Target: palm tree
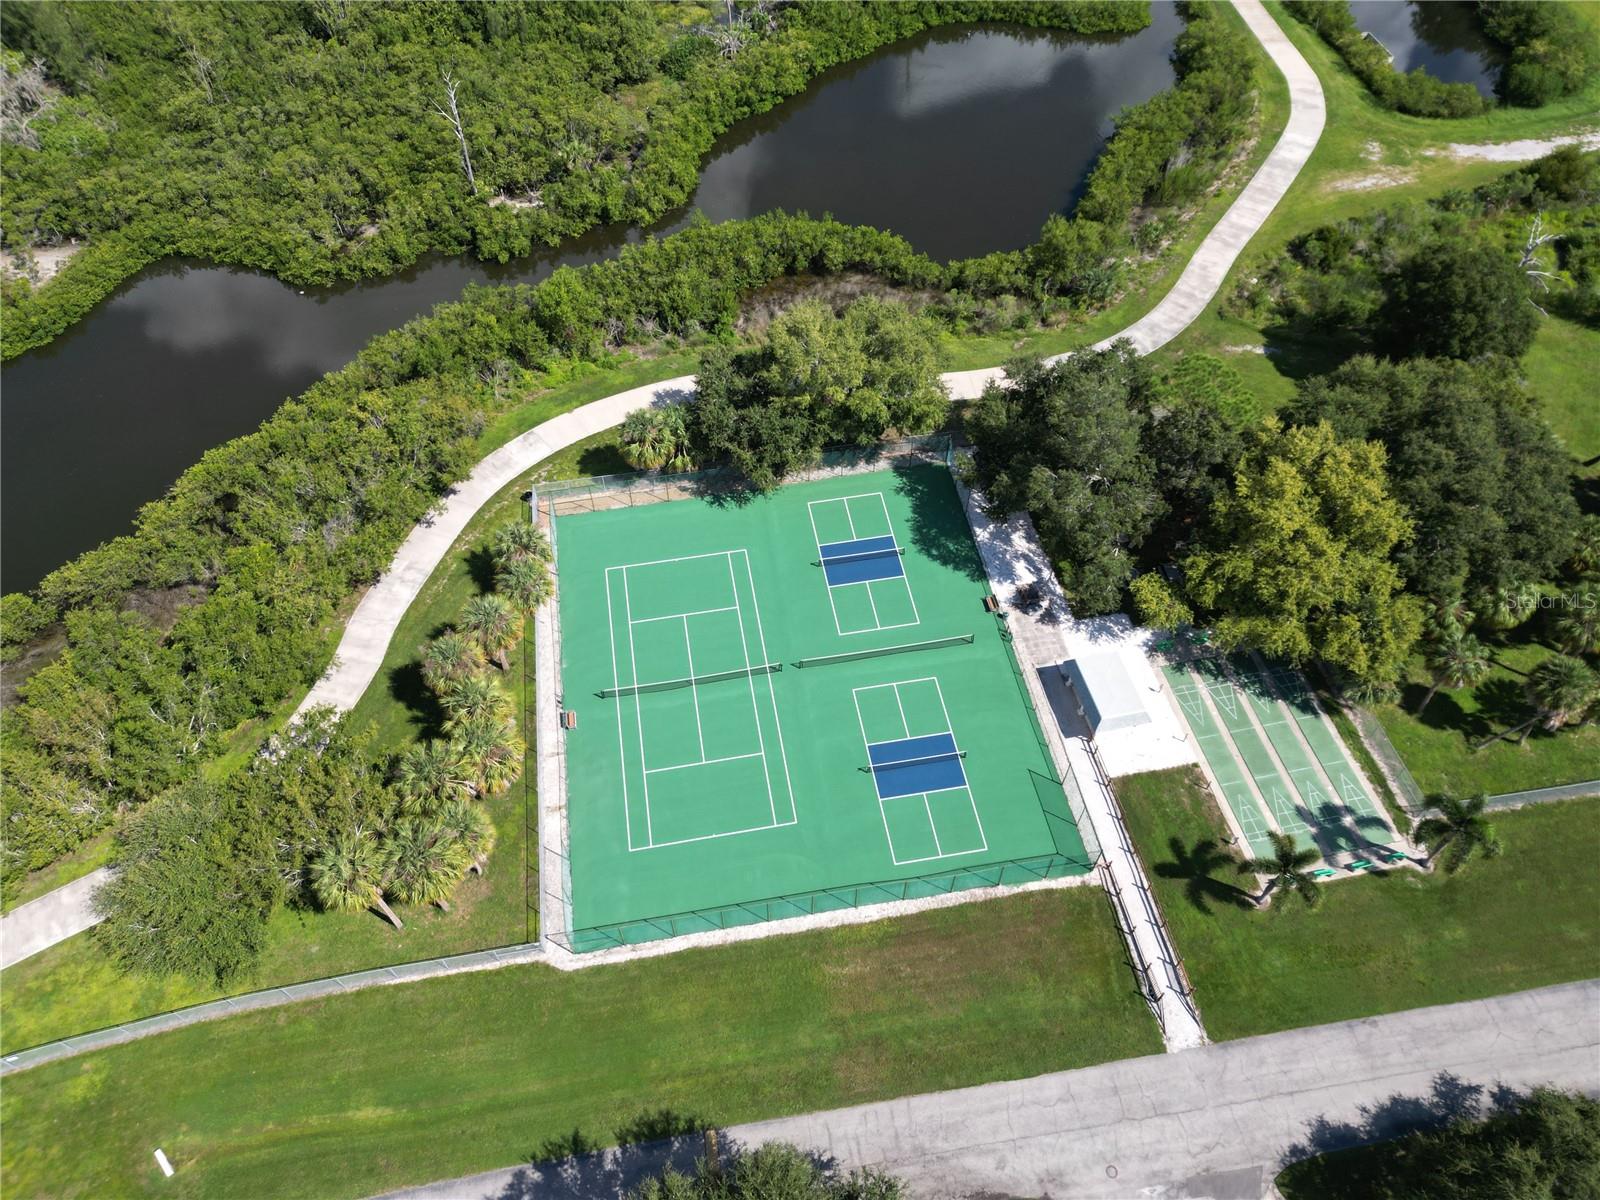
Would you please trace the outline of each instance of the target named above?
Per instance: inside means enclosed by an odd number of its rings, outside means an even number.
[[[503,723],[513,716],[513,706],[511,698],[495,679],[485,673],[469,677],[451,685],[440,696],[441,705],[447,715],[447,728],[453,728],[462,721],[484,717]]]
[[[635,468],[647,470],[664,470],[675,473],[693,470],[689,430],[685,412],[681,407],[674,405],[661,408],[648,408],[636,411],[624,421],[621,431],[621,447],[624,458]]]
[[[1480,639],[1458,627],[1446,627],[1428,642],[1424,652],[1428,668],[1432,676],[1432,685],[1416,709],[1416,715],[1420,715],[1441,688],[1448,686],[1453,689],[1473,686],[1482,681],[1491,668],[1489,652]]]
[[[383,848],[372,833],[358,826],[354,829],[335,833],[325,850],[310,865],[309,874],[313,892],[323,908],[336,911],[353,911],[378,910],[397,930],[403,928],[403,923],[386,902],[384,896],[387,884],[387,863]]]
[[[1569,564],[1574,573],[1581,576],[1600,570],[1600,514],[1590,514],[1583,519],[1578,528],[1574,542],[1574,548]]]
[[[1502,850],[1493,827],[1483,815],[1487,798],[1481,794],[1463,800],[1443,794],[1434,800],[1439,815],[1427,817],[1416,826],[1415,838],[1429,848],[1427,865],[1431,866],[1438,854],[1448,847],[1451,851],[1444,864],[1447,873],[1454,873],[1475,853],[1481,851],[1485,857],[1496,857]]]
[[[1554,630],[1556,640],[1561,649],[1571,655],[1588,654],[1600,654],[1600,607],[1584,607],[1567,613],[1556,620]]]
[[[516,561],[531,560],[547,563],[551,558],[550,546],[544,534],[532,523],[520,521],[514,521],[499,528],[492,537],[490,544],[490,555],[497,569]]]
[[[477,804],[463,800],[453,800],[439,811],[437,818],[457,840],[468,855],[470,868],[476,874],[482,874],[487,861],[495,846],[497,834],[494,825],[484,808]]]
[[[1498,631],[1508,631],[1520,625],[1529,618],[1538,606],[1540,595],[1537,586],[1530,584],[1508,584],[1495,587],[1482,595],[1479,600],[1478,609],[1482,623],[1488,628]]]
[[[502,671],[509,669],[509,652],[522,636],[523,624],[519,611],[503,596],[489,592],[469,599],[460,611],[459,622],[462,630],[477,642],[485,656],[493,660]]]
[[[475,782],[459,770],[459,760],[445,741],[434,740],[411,746],[397,758],[393,772],[393,781],[401,802],[402,811],[410,815],[420,815],[436,809],[451,799],[472,796]]]
[[[453,629],[449,630],[428,642],[421,648],[423,678],[430,689],[437,693],[444,691],[451,684],[481,672],[486,666],[482,650],[473,639]]]
[[[1278,888],[1294,888],[1309,907],[1316,907],[1321,898],[1321,887],[1307,871],[1308,867],[1320,859],[1320,853],[1313,849],[1297,849],[1292,838],[1280,832],[1268,830],[1274,853],[1271,857],[1248,859],[1238,866],[1239,874],[1251,874],[1267,877],[1267,882],[1261,893],[1253,898],[1258,906],[1266,903],[1271,893]]]
[[[1554,734],[1566,725],[1581,722],[1600,697],[1600,676],[1581,659],[1557,654],[1543,660],[1528,673],[1526,696],[1535,714],[1521,725],[1486,739],[1474,748],[1480,749],[1495,741],[1520,733],[1519,744],[1524,742],[1534,726],[1540,724]]]
[[[480,717],[459,722],[453,731],[452,750],[461,762],[461,769],[472,777],[479,795],[490,795],[503,791],[521,774],[525,745],[513,726],[507,722]]]
[[[400,821],[394,828],[385,845],[393,895],[405,903],[434,904],[444,911],[449,912],[449,898],[466,873],[470,863],[469,853],[445,823],[437,818],[411,818]]]
[[[496,569],[495,587],[521,610],[531,610],[539,608],[551,595],[551,581],[547,563],[536,559],[524,558],[509,561]]]

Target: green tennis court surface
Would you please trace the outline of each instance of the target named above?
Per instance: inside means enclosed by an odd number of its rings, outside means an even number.
[[[917,465],[793,486],[756,499],[689,499],[557,517],[562,703],[579,721],[566,737],[573,949],[582,950],[890,900],[1083,872],[1090,868],[1008,647],[981,602],[988,589],[953,482],[944,466]]]
[[[1299,847],[1315,849],[1330,858],[1394,843],[1397,839],[1358,771],[1353,767],[1330,721],[1319,711],[1301,674],[1281,663],[1263,669],[1251,655],[1233,655],[1225,666],[1218,658],[1162,667],[1206,762],[1254,855],[1270,855],[1266,831],[1273,826],[1292,837]]]

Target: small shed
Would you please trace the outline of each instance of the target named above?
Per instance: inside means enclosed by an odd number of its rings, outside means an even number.
[[[1079,715],[1085,719],[1093,733],[1097,734],[1133,728],[1150,723],[1152,719],[1140,690],[1118,650],[1109,650],[1087,653],[1060,664],[1060,669],[1076,702]]]

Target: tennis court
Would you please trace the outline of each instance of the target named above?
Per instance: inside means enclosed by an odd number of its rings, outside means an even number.
[[[1001,628],[982,606],[988,587],[953,483],[944,465],[919,464],[795,485],[755,498],[697,498],[557,516],[562,707],[577,720],[565,737],[572,941],[581,950],[880,901],[1085,872],[1090,868]]]
[[[1253,855],[1270,856],[1269,829],[1290,834],[1298,847],[1315,849],[1330,861],[1358,855],[1399,841],[1360,773],[1353,767],[1331,722],[1318,708],[1301,674],[1284,663],[1267,667],[1248,655],[1235,655],[1226,661],[1213,659],[1163,666],[1164,674],[1220,792]]]

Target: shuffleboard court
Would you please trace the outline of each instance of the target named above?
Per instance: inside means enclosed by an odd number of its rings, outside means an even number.
[[[792,486],[757,497],[692,499],[557,515],[561,703],[577,722],[565,732],[572,947],[581,950],[893,899],[1087,872],[1090,865],[1001,628],[982,608],[989,587],[947,467],[923,463]]]
[[[1165,665],[1162,669],[1221,793],[1221,798],[1232,812],[1253,856],[1263,857],[1271,855],[1272,848],[1268,833],[1271,827],[1262,812],[1259,799],[1240,762],[1231,751],[1227,737],[1214,719],[1201,686],[1183,666]]]
[[[1266,832],[1274,826],[1292,836],[1299,847],[1318,849],[1322,854],[1358,857],[1399,840],[1349,758],[1331,722],[1317,706],[1301,673],[1281,663],[1262,670],[1253,657],[1236,653],[1226,664],[1218,658],[1163,666],[1163,673],[1226,803],[1255,855],[1271,857]]]
[[[1279,768],[1266,742],[1253,724],[1246,699],[1228,678],[1218,660],[1203,660],[1191,665],[1191,669],[1206,689],[1221,717],[1235,750],[1249,771],[1256,788],[1279,829],[1293,838],[1297,846],[1306,849],[1325,850],[1318,842],[1314,815],[1292,783]]]

